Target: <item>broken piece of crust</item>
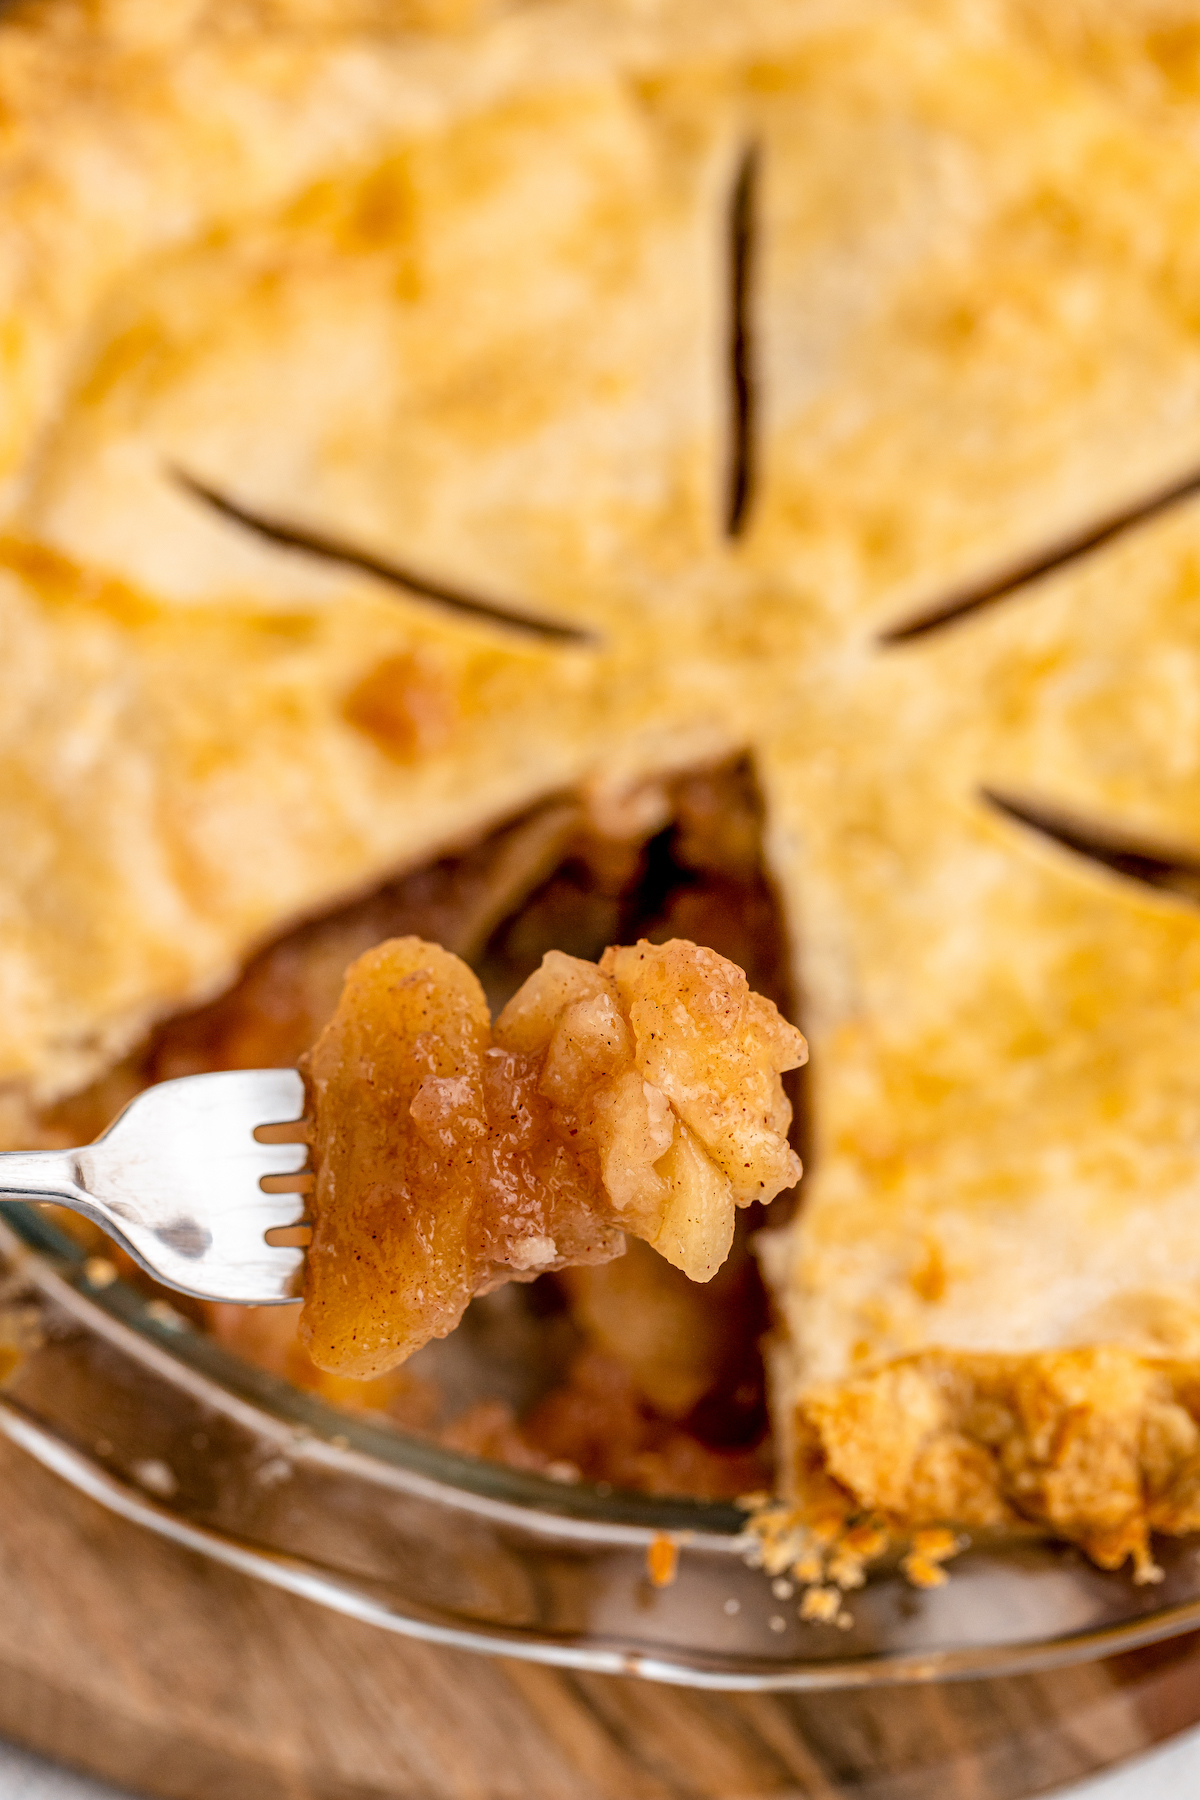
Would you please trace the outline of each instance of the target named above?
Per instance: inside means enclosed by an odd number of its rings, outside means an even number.
[[[598,966],[552,951],[491,1026],[483,990],[466,964],[437,946],[409,936],[382,944],[351,965],[337,1013],[303,1063],[308,1083],[316,1182],[301,1334],[319,1367],[356,1378],[379,1375],[431,1338],[453,1330],[473,1294],[571,1264],[607,1261],[623,1251],[625,1231],[641,1237],[694,1280],[709,1280],[729,1252],[735,1206],[770,1200],[801,1174],[786,1134],[792,1114],[779,1075],[806,1059],[804,1039],[726,958],[684,940],[608,950]]]
[[[1109,1344],[1022,1356],[936,1350],[905,1357],[859,1377],[810,1386],[795,1401],[789,1423],[793,1436],[788,1462],[799,1518],[851,1521],[867,1516],[902,1533],[945,1522],[968,1527],[1039,1526],[1079,1543],[1101,1567],[1116,1568],[1132,1558],[1136,1580],[1159,1579],[1149,1543],[1153,1532],[1176,1535],[1200,1529],[1200,1363],[1152,1356]]]

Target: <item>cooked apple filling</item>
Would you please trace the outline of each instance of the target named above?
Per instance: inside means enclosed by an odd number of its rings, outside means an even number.
[[[630,1232],[698,1282],[710,1279],[729,1253],[736,1207],[770,1200],[798,1179],[801,1164],[786,1140],[792,1112],[779,1076],[806,1059],[804,1039],[726,958],[685,940],[608,949],[598,966],[552,950],[492,1024],[482,986],[464,962],[436,945],[407,936],[379,945],[351,966],[337,1012],[306,1059],[316,1181],[301,1333],[319,1367],[360,1378],[378,1376],[431,1338],[449,1333],[475,1293],[569,1265],[605,1262],[620,1254]]]

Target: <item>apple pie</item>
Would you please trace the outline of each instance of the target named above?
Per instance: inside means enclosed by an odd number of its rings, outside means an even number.
[[[0,597],[8,674],[0,727],[0,1071],[7,1142],[58,1129],[48,1111],[163,1071],[175,1016],[261,1046],[270,1033],[219,1000],[240,978],[269,1002],[290,930],[327,958],[288,992],[317,1036],[331,967],[369,948],[374,893],[426,881],[511,832],[507,882],[479,902],[471,956],[484,972],[501,921],[545,894],[586,838],[597,907],[622,886],[605,869],[681,830],[673,796],[717,767],[749,767],[763,806],[763,854],[788,950],[790,999],[811,1046],[802,1206],[785,1230],[758,1234],[778,1318],[771,1359],[779,1482],[798,1514],[930,1526],[1029,1520],[1148,1570],[1148,1532],[1200,1525],[1200,389],[1200,25],[1182,0],[685,0],[162,0],[40,1],[0,21],[6,231],[0,249]]]

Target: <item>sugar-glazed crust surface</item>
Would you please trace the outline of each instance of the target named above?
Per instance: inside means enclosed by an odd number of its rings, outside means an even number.
[[[1187,1369],[1200,1354],[1200,514],[1200,86],[1192,21],[1166,0],[776,0],[326,7],[213,4],[19,8],[0,21],[0,172],[8,220],[0,253],[0,625],[7,665],[0,733],[0,1078],[11,1097],[61,1095],[98,1074],[158,1018],[219,989],[269,935],[562,789],[584,789],[609,820],[659,776],[743,748],[754,756],[812,1056],[810,1182],[798,1224],[767,1253],[781,1318],[780,1418],[841,1486],[914,1514],[981,1494],[1102,1548],[1138,1482],[1143,1525],[1185,1521]],[[979,1394],[1014,1420],[1009,1458],[979,1431]],[[903,1420],[889,1473],[871,1427],[888,1393]]]

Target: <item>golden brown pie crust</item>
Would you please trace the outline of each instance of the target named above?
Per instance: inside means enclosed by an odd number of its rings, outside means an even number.
[[[71,1092],[112,1066],[157,1021],[222,989],[266,939],[567,789],[619,814],[648,780],[738,749],[753,752],[812,1057],[812,1176],[801,1221],[767,1252],[781,1316],[777,1419],[806,1419],[861,1498],[887,1485],[856,1416],[871,1386],[936,1366],[970,1387],[988,1357],[1038,1387],[1082,1357],[1130,1376],[1087,1382],[1077,1446],[1149,1435],[1199,1352],[1200,772],[1197,511],[1186,496],[1072,558],[1053,552],[1200,468],[1200,84],[1193,23],[1173,1],[767,0],[339,10],[205,6],[35,6],[0,24],[1,162],[11,221],[0,256],[5,402],[0,460],[0,616],[9,696],[0,725],[0,1072],[18,1109]],[[1095,1544],[1112,1523],[1101,1479],[1060,1506],[1039,1474],[1020,1505]],[[248,512],[358,546],[357,562],[303,555],[199,497],[207,487]],[[429,598],[440,585],[592,636],[537,636]],[[748,436],[750,484],[730,506],[731,423]],[[1184,1518],[1161,1508],[1153,1459],[1138,1462],[1142,1521]],[[1049,569],[1003,593],[1006,570]],[[367,563],[415,576],[389,586]]]

